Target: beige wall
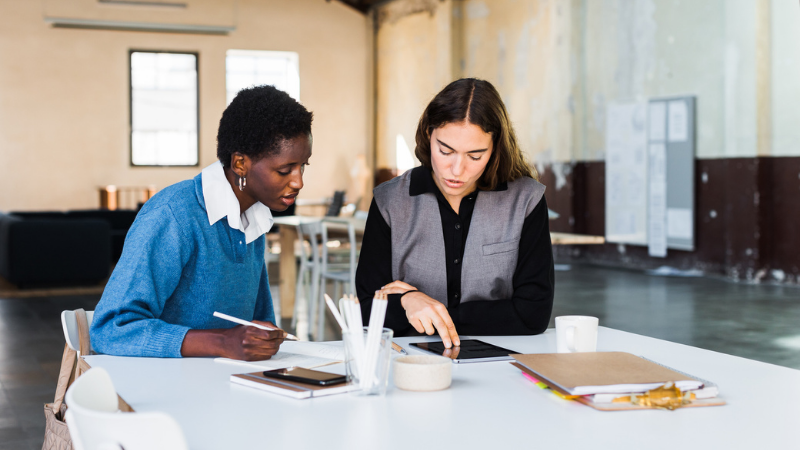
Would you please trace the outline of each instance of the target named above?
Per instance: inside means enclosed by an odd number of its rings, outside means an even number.
[[[383,5],[378,11],[377,49],[377,90],[376,143],[378,167],[395,167],[396,136],[402,134],[413,152],[417,121],[430,99],[448,83],[462,76],[483,78],[493,83],[501,94],[511,115],[520,143],[531,161],[569,160],[572,156],[573,120],[572,92],[575,86],[575,78],[563,75],[573,73],[574,58],[572,30],[572,3],[507,0],[479,1],[449,0],[399,0]]]
[[[772,2],[771,18],[772,46],[771,65],[772,89],[772,117],[773,121],[772,150],[774,156],[795,156],[800,155],[800,110],[797,99],[800,99],[800,7],[797,2],[790,0],[777,0]]]
[[[463,75],[485,79],[493,83],[500,93],[512,119],[519,142],[531,162],[543,162],[568,160],[572,157],[573,92],[576,82],[574,63],[576,59],[574,38],[572,34],[572,3],[568,1],[532,1],[497,0],[493,1],[458,1],[463,24],[462,42],[464,66]]]
[[[349,183],[348,172],[357,155],[369,156],[372,150],[370,32],[366,16],[340,3],[317,0],[245,0],[221,2],[232,5],[233,10],[220,21],[227,26],[231,16],[237,29],[226,36],[52,28],[43,18],[43,12],[53,1],[0,0],[0,211],[91,208],[98,206],[97,186],[112,184],[124,186],[155,184],[159,189],[192,176],[216,159],[216,128],[225,105],[225,54],[228,49],[295,51],[299,53],[301,102],[314,113],[314,155],[305,175],[306,185],[300,198],[329,197],[334,189],[345,189]],[[134,168],[129,166],[129,100],[128,49],[143,49],[199,52],[200,110],[200,166],[185,168]],[[214,17],[207,23],[218,24]]]
[[[377,66],[376,167],[395,168],[397,135],[402,135],[413,154],[416,126],[425,107],[435,94],[453,79],[452,73],[451,30],[451,0],[415,0],[393,2],[378,8],[375,15],[378,27],[376,38],[377,54]]]
[[[421,12],[406,15],[379,27],[378,37],[382,51],[377,56],[378,73],[404,71],[404,77],[378,76],[378,131],[413,133],[412,127],[427,102],[423,101],[449,80],[434,77],[431,62],[436,36],[448,36],[440,24],[450,24],[452,78],[472,75],[494,83],[506,103],[524,151],[536,164],[605,159],[605,110],[611,103],[641,101],[651,98],[684,95],[697,95],[697,157],[708,158],[800,155],[800,129],[796,126],[800,112],[795,101],[800,88],[800,9],[794,0],[531,0],[453,0],[437,3],[435,14]],[[377,150],[391,168],[394,137],[387,134]],[[382,8],[411,9],[423,0],[396,0]],[[398,46],[397,41],[414,45],[414,51]],[[451,22],[440,16],[451,13]]]

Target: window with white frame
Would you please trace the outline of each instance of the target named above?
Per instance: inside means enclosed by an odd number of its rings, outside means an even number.
[[[131,165],[136,166],[193,166],[198,164],[198,92],[197,53],[183,53],[143,51],[130,51],[131,146]]]
[[[299,102],[299,75],[298,54],[293,52],[239,50],[228,50],[226,57],[226,81],[227,101],[228,105],[240,90],[249,87],[259,85],[272,85],[288,94]]]

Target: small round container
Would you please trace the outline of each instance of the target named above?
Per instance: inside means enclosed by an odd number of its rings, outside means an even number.
[[[395,385],[401,389],[413,391],[434,391],[448,388],[451,384],[451,378],[452,360],[444,357],[431,355],[412,355],[399,357],[393,360],[394,372],[393,376]]]

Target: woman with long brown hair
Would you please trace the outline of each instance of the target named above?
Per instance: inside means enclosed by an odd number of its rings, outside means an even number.
[[[458,333],[473,335],[505,335],[538,334],[546,329],[551,314],[554,289],[553,263],[544,186],[538,182],[536,172],[526,161],[517,141],[505,107],[496,89],[487,81],[471,78],[453,81],[433,98],[420,119],[416,134],[416,155],[421,165],[375,188],[366,227],[356,278],[357,290],[365,317],[369,312],[374,291],[381,290],[389,295],[385,326],[392,328],[397,336],[419,333],[440,335],[446,347],[460,344]]]

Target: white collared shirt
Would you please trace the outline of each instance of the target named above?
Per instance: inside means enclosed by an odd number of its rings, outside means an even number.
[[[223,167],[219,160],[202,170],[202,189],[210,226],[227,216],[228,225],[232,228],[242,231],[245,235],[247,245],[269,231],[273,224],[273,219],[270,209],[261,203],[257,202],[240,215],[240,205],[225,175]]]

